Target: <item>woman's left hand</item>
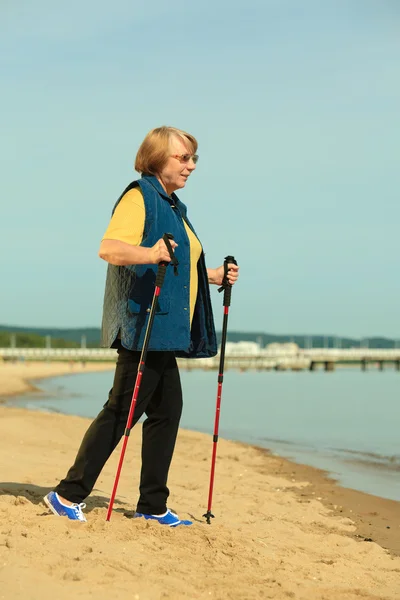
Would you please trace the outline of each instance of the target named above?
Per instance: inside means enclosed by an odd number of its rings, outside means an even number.
[[[209,284],[222,285],[223,280],[224,276],[224,265],[223,265],[215,269],[208,269]],[[239,266],[232,263],[228,263],[228,269],[227,278],[230,285],[234,285],[239,277]]]

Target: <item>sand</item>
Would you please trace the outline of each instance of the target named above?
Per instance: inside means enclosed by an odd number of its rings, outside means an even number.
[[[134,429],[130,438],[111,523],[105,521],[107,507],[119,455],[118,448],[107,464],[87,502],[88,524],[73,522],[49,514],[41,499],[65,474],[75,455],[80,440],[90,421],[86,419],[0,406],[0,599],[137,599],[256,599],[260,598],[312,600],[400,599],[400,559],[395,546],[399,538],[399,504],[340,488],[319,471],[293,463],[246,445],[220,439],[213,506],[215,517],[208,526],[202,518],[207,502],[212,437],[181,429],[170,475],[170,507],[178,511],[182,518],[191,518],[195,524],[189,528],[168,529],[159,525],[132,518],[136,500],[139,472],[140,426]],[[383,545],[365,540],[367,528],[371,526]],[[380,537],[385,527],[388,518],[394,536],[386,540]],[[0,366],[0,391],[3,386]],[[368,516],[368,511],[382,514]]]

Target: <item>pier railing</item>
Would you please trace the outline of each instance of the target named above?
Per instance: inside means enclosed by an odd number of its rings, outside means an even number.
[[[396,370],[400,371],[400,349],[384,349],[352,348],[348,349],[326,348],[299,349],[294,350],[261,348],[256,351],[244,353],[228,346],[226,350],[225,363],[225,368],[266,370],[270,369],[281,370],[315,370],[323,368],[327,371],[333,371],[337,365],[358,365],[364,370],[373,365],[383,371],[385,365],[392,365]],[[0,360],[7,361],[77,361],[81,362],[96,361],[116,361],[117,357],[116,350],[103,348],[0,348]],[[196,369],[213,370],[218,368],[219,356],[211,358],[198,360],[184,359],[177,359],[180,367],[189,370]]]

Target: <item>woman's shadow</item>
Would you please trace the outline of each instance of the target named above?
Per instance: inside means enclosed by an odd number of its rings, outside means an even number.
[[[43,504],[43,497],[49,493],[52,489],[51,487],[44,487],[33,484],[13,482],[0,482],[0,496],[12,496],[16,498],[21,497],[26,498],[31,503],[35,505],[39,505]],[[109,497],[98,495],[92,495],[85,500],[86,506],[86,510],[89,512],[95,508],[108,508],[109,501]],[[126,504],[115,498],[115,504],[121,505]],[[120,511],[124,509],[116,509]]]

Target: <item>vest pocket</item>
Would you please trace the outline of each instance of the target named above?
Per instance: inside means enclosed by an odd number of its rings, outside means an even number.
[[[148,299],[142,299],[135,297],[135,299],[129,298],[128,301],[128,309],[129,313],[135,315],[150,313],[152,298],[150,302],[148,302]],[[169,298],[163,297],[165,298],[160,297],[157,301],[156,311],[156,315],[169,314],[170,304]]]
[[[135,270],[134,275],[129,283],[129,289],[127,301],[128,307],[128,312],[132,315],[145,315],[150,312],[155,288],[156,274],[157,267],[151,268],[145,265],[137,265]],[[156,311],[156,315],[168,314],[170,307],[170,298],[164,287],[157,302]]]

